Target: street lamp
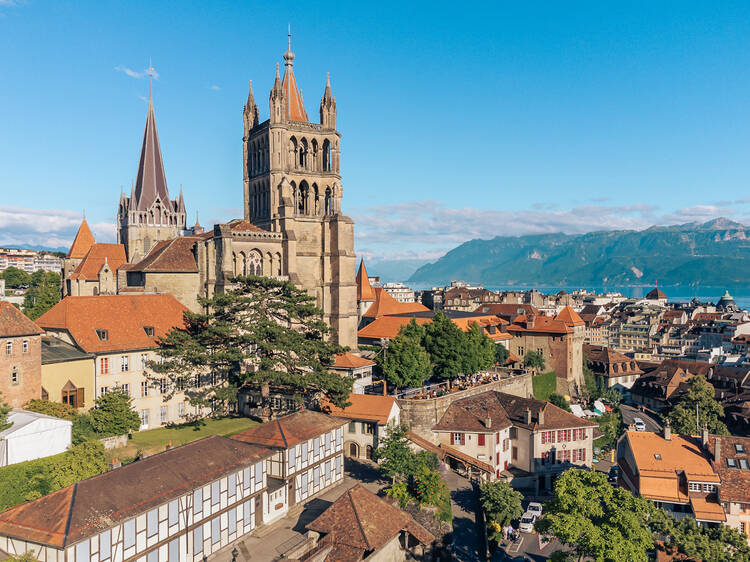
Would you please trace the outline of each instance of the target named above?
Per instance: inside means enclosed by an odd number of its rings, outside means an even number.
[[[231,552],[232,556],[232,562],[237,562],[237,558],[239,554],[238,548],[234,547]]]

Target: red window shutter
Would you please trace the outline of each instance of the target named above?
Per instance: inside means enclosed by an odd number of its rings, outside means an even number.
[[[497,452],[496,455],[496,464],[499,464],[499,452]]]
[[[585,449],[581,449],[580,456],[582,461],[585,461],[586,459],[586,449],[584,448]]]
[[[496,444],[499,444],[500,434],[498,433],[496,433]]]
[[[454,441],[454,434],[452,431],[450,434],[450,441],[451,445],[455,444]]]
[[[461,433],[461,445],[465,445],[465,434],[463,433]]]
[[[480,446],[484,446],[485,444],[485,435],[483,434],[478,434],[478,445]]]

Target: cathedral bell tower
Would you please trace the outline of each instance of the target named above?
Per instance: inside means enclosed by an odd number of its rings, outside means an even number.
[[[269,120],[258,123],[258,112],[251,86],[243,112],[244,130],[243,145],[244,219],[264,229],[283,234],[285,267],[291,280],[316,298],[339,343],[356,349],[357,311],[356,307],[355,256],[353,249],[353,221],[341,213],[342,188],[340,170],[340,134],[336,129],[336,103],[328,76],[320,105],[320,123],[310,122],[293,70],[295,56],[291,49],[291,34],[287,50],[283,56],[285,70],[282,78],[277,64],[275,80],[269,96]]]
[[[128,263],[137,262],[144,258],[156,242],[171,239],[181,235],[186,229],[186,211],[181,188],[178,199],[170,200],[155,119],[153,100],[152,75],[149,87],[149,100],[145,127],[136,180],[129,198],[122,192],[118,207],[117,222],[117,241],[125,246]]]

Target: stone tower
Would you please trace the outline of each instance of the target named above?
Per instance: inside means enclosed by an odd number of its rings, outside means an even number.
[[[177,200],[170,200],[160,147],[154,112],[152,89],[150,84],[149,101],[146,122],[136,181],[129,198],[122,192],[118,207],[117,232],[118,242],[125,246],[128,263],[138,262],[145,257],[156,242],[171,239],[181,235],[186,229],[186,211],[181,189]]]
[[[320,104],[320,123],[310,122],[295,78],[290,39],[288,51],[284,53],[285,69],[282,80],[277,64],[275,81],[270,93],[269,104],[270,119],[261,123],[251,84],[247,102],[244,108],[243,168],[244,174],[244,218],[261,228],[284,235],[283,270],[288,272],[290,280],[316,298],[339,344],[356,348],[357,309],[353,241],[353,221],[341,213],[342,189],[340,171],[340,134],[336,129],[336,104],[328,78]]]

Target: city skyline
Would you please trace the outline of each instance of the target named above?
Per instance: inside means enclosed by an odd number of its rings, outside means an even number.
[[[0,3],[0,44],[7,55],[0,67],[12,87],[0,91],[6,133],[0,142],[0,182],[7,197],[0,209],[0,245],[66,246],[72,239],[84,209],[99,241],[114,241],[115,211],[121,187],[128,193],[135,174],[145,118],[149,56],[155,68],[154,100],[170,194],[175,197],[183,186],[190,225],[199,211],[203,226],[242,216],[241,111],[251,79],[263,121],[267,116],[274,66],[286,48],[286,26],[291,23],[296,72],[309,115],[314,116],[329,71],[342,131],[344,212],[356,220],[355,249],[364,256],[434,258],[463,241],[478,237],[563,231],[568,233],[707,220],[720,215],[748,223],[747,125],[748,55],[741,42],[750,30],[750,10],[740,4],[711,7],[683,4],[680,12],[644,4],[613,10],[590,4],[570,9],[490,6],[466,13],[440,5],[426,13],[419,5],[340,9],[323,15],[315,8],[288,4],[278,7],[227,5],[219,9],[191,8],[176,14],[166,5],[99,6],[95,4],[65,5],[8,1]]]

